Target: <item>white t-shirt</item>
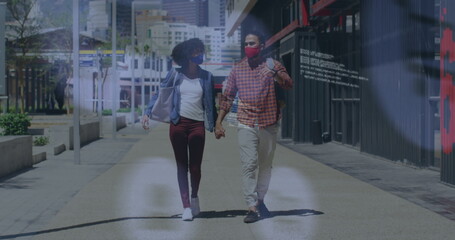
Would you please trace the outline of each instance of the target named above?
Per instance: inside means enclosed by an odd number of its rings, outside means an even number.
[[[200,78],[190,79],[183,75],[183,80],[180,86],[181,101],[180,110],[180,115],[187,118],[198,121],[204,121],[204,114],[202,102],[203,91],[202,87],[200,83]]]

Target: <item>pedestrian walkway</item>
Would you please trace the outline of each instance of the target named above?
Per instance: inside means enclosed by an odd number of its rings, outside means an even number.
[[[375,239],[451,239],[455,234],[455,222],[438,214],[332,168],[283,146],[277,146],[271,185],[265,201],[274,217],[251,224],[244,224],[245,204],[242,197],[239,159],[237,147],[236,130],[228,126],[226,139],[216,140],[212,134],[207,133],[206,148],[204,157],[200,193],[201,215],[192,222],[181,221],[180,216],[182,208],[178,190],[175,164],[168,136],[168,127],[163,124],[145,135],[138,125],[120,131],[115,141],[108,136],[82,148],[82,165],[73,165],[71,158],[72,150],[39,164],[33,169],[6,180],[0,183],[1,218],[0,227],[0,239],[38,239],[42,240],[63,239],[220,239],[314,239],[318,240],[337,239],[356,240]],[[46,204],[45,211],[39,210]]]

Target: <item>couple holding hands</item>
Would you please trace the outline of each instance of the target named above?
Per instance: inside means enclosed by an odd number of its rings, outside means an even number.
[[[203,62],[204,46],[201,40],[194,38],[180,43],[173,49],[172,54],[173,61],[181,67],[173,78],[170,73],[163,82],[161,86],[166,86],[166,81],[174,79],[173,103],[170,115],[170,123],[169,134],[177,165],[177,175],[181,198],[183,206],[182,220],[191,221],[200,211],[198,193],[201,176],[201,166],[205,142],[205,130],[212,131],[217,139],[225,137],[225,130],[222,124],[225,117],[229,112],[235,97],[239,97],[238,114],[238,140],[242,170],[242,181],[244,197],[248,208],[248,212],[244,219],[244,223],[252,223],[271,215],[264,203],[264,198],[267,192],[271,177],[272,163],[275,150],[278,127],[281,111],[276,97],[275,84],[284,89],[292,88],[293,83],[285,68],[277,61],[263,57],[260,52],[265,48],[264,36],[259,32],[253,31],[246,34],[244,50],[246,57],[234,66],[227,79],[227,84],[220,100],[220,110],[218,114],[215,107],[214,86],[211,73],[202,69],[198,66]],[[153,108],[159,93],[152,97],[142,120],[143,127],[147,130]],[[190,182],[188,178],[188,170],[190,174]]]

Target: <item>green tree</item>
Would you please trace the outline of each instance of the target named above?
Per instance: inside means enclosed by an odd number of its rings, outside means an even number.
[[[27,56],[27,53],[40,48],[40,43],[36,38],[38,35],[40,28],[38,17],[33,15],[32,11],[36,5],[36,0],[7,0],[7,7],[13,19],[13,23],[6,26],[9,31],[6,31],[9,33],[7,37],[14,40],[10,47],[16,48],[15,53],[10,60],[16,67],[19,81],[20,93],[20,109],[21,113],[24,113],[25,103],[24,96],[25,78],[23,70],[28,64],[32,63],[36,59],[33,57]]]

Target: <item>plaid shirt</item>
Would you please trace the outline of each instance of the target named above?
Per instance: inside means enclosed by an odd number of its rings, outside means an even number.
[[[275,90],[275,82],[272,74],[267,74],[265,58],[256,68],[251,68],[248,63],[248,59],[246,58],[234,66],[227,79],[227,83],[226,88],[221,98],[220,109],[229,112],[236,94],[238,93],[239,102],[238,106],[237,117],[239,122],[245,125],[252,127],[256,124],[260,129],[276,123],[278,120],[280,111],[277,105]],[[278,75],[283,80],[279,87],[286,89],[292,88],[293,82],[283,65],[275,60],[275,65],[274,69],[278,71]]]

